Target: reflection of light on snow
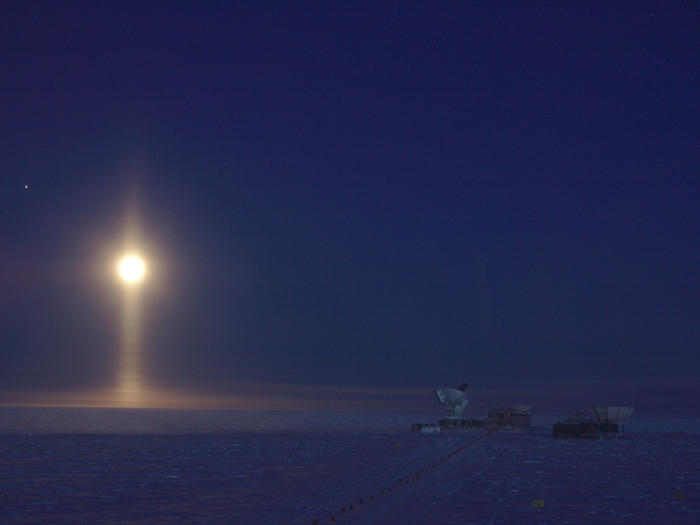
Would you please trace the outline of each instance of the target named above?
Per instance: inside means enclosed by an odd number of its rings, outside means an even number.
[[[699,419],[631,419],[633,425],[641,424],[647,431],[645,439],[572,441],[551,439],[551,421],[523,433],[503,432],[489,436],[394,492],[396,480],[433,463],[483,433],[478,430],[420,438],[407,432],[411,422],[441,417],[436,410],[429,414],[246,411],[242,410],[141,410],[92,408],[0,407],[0,431],[4,468],[32,481],[32,488],[48,503],[41,511],[58,521],[65,516],[77,517],[73,521],[95,522],[110,511],[136,523],[144,516],[160,516],[169,509],[164,521],[220,521],[223,515],[233,523],[274,523],[328,523],[341,506],[357,506],[338,521],[349,523],[586,523],[585,516],[595,516],[594,523],[697,523],[697,507],[691,499],[674,498],[697,486],[700,478],[695,467],[700,460],[697,438],[700,427]],[[230,490],[219,490],[213,481],[221,478],[222,468],[235,483],[235,498]],[[22,503],[23,493],[10,485],[2,491]],[[119,473],[119,477],[94,475],[96,470]],[[145,493],[137,505],[123,505]],[[542,501],[545,507],[533,507],[533,501]],[[356,504],[361,497],[365,501],[362,509]],[[90,494],[97,503],[85,502]],[[391,485],[391,494],[380,494]],[[520,459],[513,462],[511,451]],[[540,462],[535,471],[531,462]]]

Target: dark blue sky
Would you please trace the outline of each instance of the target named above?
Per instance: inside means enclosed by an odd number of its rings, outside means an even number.
[[[671,388],[670,398],[700,391],[700,216],[700,9],[696,2],[395,2],[3,2],[0,6],[0,359],[0,382],[5,390],[86,388],[113,383],[119,348],[119,286],[110,270],[119,251],[129,205],[137,194],[143,245],[151,271],[145,291],[143,348],[147,377],[161,385],[281,382],[291,385],[397,388],[455,386],[468,379],[474,387],[532,389],[601,380],[617,388],[629,384]]]

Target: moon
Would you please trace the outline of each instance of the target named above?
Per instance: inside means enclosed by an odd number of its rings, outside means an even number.
[[[120,275],[125,281],[134,282],[141,280],[145,272],[145,266],[142,260],[136,256],[126,256],[119,262],[118,269]]]

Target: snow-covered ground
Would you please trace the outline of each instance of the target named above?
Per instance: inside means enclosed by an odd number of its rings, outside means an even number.
[[[551,436],[551,418],[534,418],[535,429],[522,433],[494,433],[463,449],[464,445],[486,434],[481,429],[429,437],[409,433],[410,422],[436,422],[438,415],[384,414],[331,414],[327,413],[28,408],[0,407],[0,523],[147,523],[290,524],[336,523],[371,524],[421,524],[659,523],[700,524],[700,420],[630,419],[627,440],[554,440]],[[544,500],[544,508],[533,507],[533,500]]]

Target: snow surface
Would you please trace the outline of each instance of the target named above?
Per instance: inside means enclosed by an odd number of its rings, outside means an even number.
[[[436,436],[410,434],[410,422],[435,422],[439,416],[422,414],[333,414],[329,413],[27,408],[0,407],[0,523],[124,523],[301,524],[326,523],[371,524],[574,524],[651,523],[700,524],[700,421],[691,419],[630,419],[627,440],[554,440],[551,435],[552,418],[534,418],[535,428],[528,432],[495,432],[442,462],[450,454],[486,433],[477,429]],[[533,508],[533,500],[544,500],[544,508]]]

